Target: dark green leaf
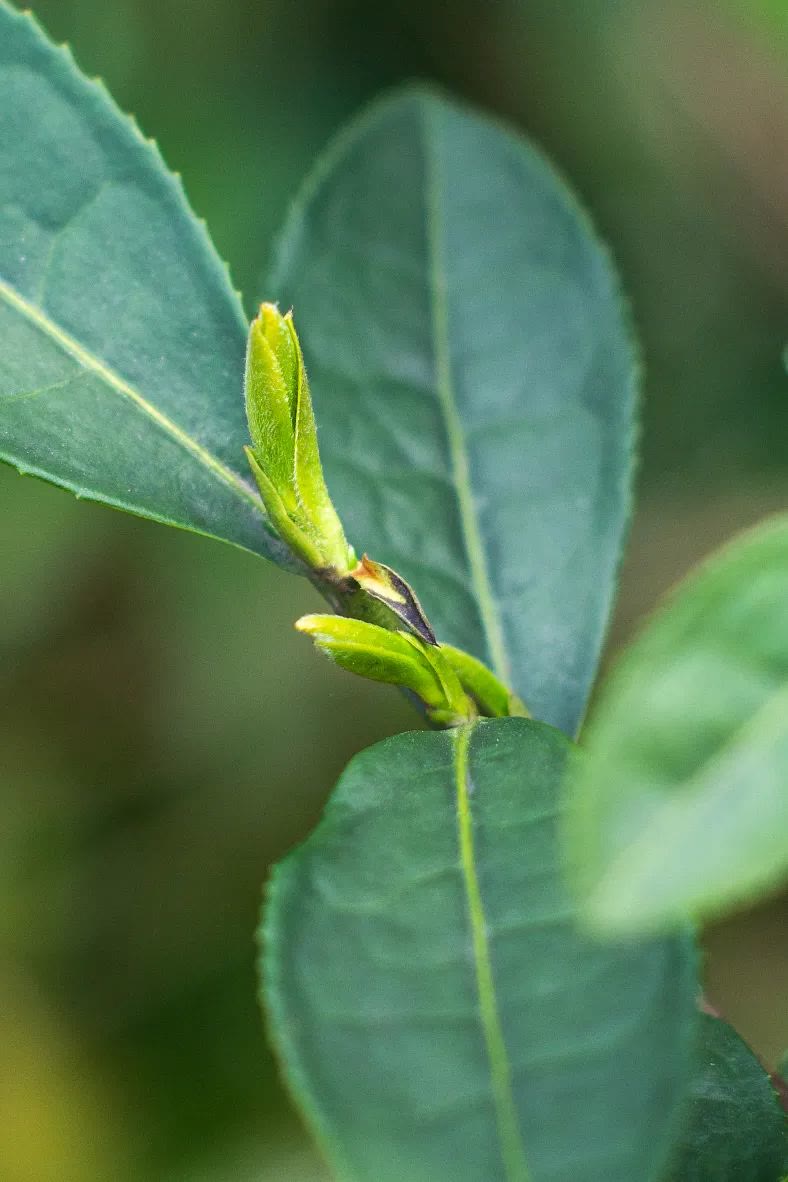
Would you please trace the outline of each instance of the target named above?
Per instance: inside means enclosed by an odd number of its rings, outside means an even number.
[[[764,523],[723,550],[681,586],[620,661],[603,692],[587,733],[588,755],[572,778],[568,831],[570,860],[591,921],[609,931],[666,926],[687,916],[711,914],[774,886],[788,871],[788,516]]]
[[[779,1182],[788,1152],[786,1119],[765,1071],[755,1056],[734,1030],[726,1022],[702,1014],[700,1032],[700,1067],[691,1087],[690,1109],[683,1134],[665,1182]]]
[[[495,124],[422,90],[408,90],[376,106],[338,141],[312,176],[286,227],[266,296],[294,304],[307,358],[329,487],[354,545],[391,565],[415,587],[440,640],[470,651],[520,694],[533,714],[573,734],[584,709],[609,614],[629,506],[636,368],[616,280],[608,259],[574,200],[543,158],[528,144]]]
[[[80,75],[67,49],[52,46],[31,18],[0,2],[0,458],[88,497],[165,522],[215,536],[281,560],[284,551],[265,529],[259,497],[249,484],[242,448],[247,439],[242,388],[246,328],[240,302],[203,228],[189,210],[179,181],[167,172],[154,145],[116,109],[103,86]]]
[[[345,772],[316,833],[275,871],[268,903],[263,971],[269,1015],[288,1078],[340,1179],[369,1182],[649,1182],[662,1164],[695,1051],[695,961],[684,937],[615,947],[586,941],[575,931],[572,905],[563,885],[557,845],[557,796],[569,744],[556,730],[525,720],[505,718],[450,732],[405,734],[359,755]]]

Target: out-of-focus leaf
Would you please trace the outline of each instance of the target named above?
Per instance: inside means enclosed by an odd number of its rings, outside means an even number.
[[[522,697],[532,714],[573,734],[584,710],[613,596],[629,504],[636,365],[614,272],[580,208],[540,154],[512,133],[427,91],[410,88],[375,106],[333,145],[308,182],[285,229],[265,296],[295,307],[309,369],[328,484],[352,543],[397,569],[414,586],[439,637],[484,661]]]
[[[672,924],[689,915],[714,913],[774,886],[788,871],[788,516],[770,520],[728,546],[683,583],[626,653],[603,691],[587,733],[587,757],[579,762],[570,780],[569,859],[590,921],[607,929],[637,929]]]
[[[690,1090],[690,1111],[665,1182],[778,1182],[788,1161],[788,1133],[785,1115],[763,1067],[735,1030],[722,1020],[702,1014],[700,1032],[700,1067]]]
[[[527,720],[505,718],[450,732],[405,734],[380,744],[355,758],[342,778],[319,827],[275,872],[268,899],[263,968],[268,1012],[287,1076],[339,1178],[356,1182],[578,1182],[647,1182],[662,1166],[695,1050],[695,957],[685,937],[612,946],[585,940],[576,931],[573,905],[563,884],[557,835],[557,797],[570,744],[556,730]]]
[[[243,446],[247,439],[242,389],[246,328],[240,303],[204,229],[188,208],[180,182],[166,170],[156,148],[117,110],[103,86],[82,76],[67,49],[53,47],[30,17],[0,3],[0,458],[84,496],[174,525],[219,537],[288,564],[282,546],[265,528],[261,502],[246,478]]]

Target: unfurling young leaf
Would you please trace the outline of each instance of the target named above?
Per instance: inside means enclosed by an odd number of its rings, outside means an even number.
[[[264,304],[250,327],[245,376],[245,396],[252,447],[247,449],[247,455],[269,517],[284,542],[311,570],[337,577],[345,576],[356,562],[325,485],[319,455],[315,423],[305,366],[291,311],[283,316],[274,304]]]
[[[307,615],[295,623],[298,630],[312,637],[317,647],[343,668],[370,679],[402,687],[414,693],[423,703],[429,720],[439,726],[453,726],[476,717],[475,705],[464,692],[458,678],[438,647],[427,643],[417,636],[403,631],[391,631],[367,622],[330,615]]]
[[[392,631],[369,622],[336,616],[308,615],[296,622],[296,629],[312,637],[318,647],[342,667],[361,676],[399,686],[412,692],[422,701],[429,721],[438,726],[455,726],[478,717],[529,717],[525,706],[479,662],[457,649],[427,642],[416,634],[402,630]]]

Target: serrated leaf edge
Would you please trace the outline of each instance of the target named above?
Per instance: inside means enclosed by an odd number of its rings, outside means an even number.
[[[253,506],[266,530],[271,544],[271,556],[287,569],[301,573],[273,530],[260,499],[250,484],[223,463],[166,415],[151,404],[136,389],[81,346],[41,311],[0,278],[0,297],[42,328],[84,368],[97,373],[117,391],[129,398],[164,431],[228,487]],[[101,77],[89,76],[80,68],[69,42],[58,43],[49,37],[37,16],[29,9],[20,10],[1,0],[0,6],[13,20],[30,25],[36,37],[49,52],[60,57],[81,86],[93,91],[117,119],[130,128],[136,141],[152,158],[163,180],[175,192],[193,234],[197,237],[214,272],[221,280],[245,333],[246,321],[241,295],[233,285],[229,266],[218,254],[209,234],[205,220],[195,214],[188,200],[180,173],[169,169],[156,140],[145,135],[135,117],[119,108]],[[248,552],[257,553],[246,546],[185,523],[173,521],[164,515],[121,502],[56,477],[37,466],[29,466],[13,457],[2,455],[1,459],[23,475],[31,475],[72,492],[78,499],[88,499],[129,513],[204,536],[218,539]]]

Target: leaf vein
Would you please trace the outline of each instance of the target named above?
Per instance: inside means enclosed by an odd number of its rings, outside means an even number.
[[[28,301],[4,280],[0,279],[0,299],[32,323],[59,346],[62,351],[77,361],[84,370],[93,372],[111,389],[128,399],[214,476],[251,504],[262,514],[261,503],[251,488],[233,471],[149,401],[111,368],[81,345],[38,307]]]
[[[426,180],[426,226],[429,261],[428,271],[430,300],[432,312],[438,399],[447,435],[453,480],[458,502],[464,542],[477,604],[489,651],[489,658],[497,677],[506,684],[511,684],[511,671],[505,643],[502,622],[497,609],[471,484],[469,459],[452,381],[447,298],[447,286],[440,206],[440,186],[437,161],[431,145],[432,124],[437,115],[425,103],[424,110],[424,145]]]
[[[44,386],[26,390],[17,391],[7,394],[0,394],[0,405],[10,402],[29,400],[35,397],[66,388],[75,381],[84,376],[84,371],[80,370],[71,373],[67,376]]]
[[[530,1182],[531,1176],[525,1158],[512,1086],[512,1069],[502,1029],[492,968],[488,935],[488,927],[478,879],[470,802],[471,789],[468,754],[473,725],[457,728],[453,736],[457,821],[461,863],[472,938],[480,1016],[490,1069],[492,1089],[503,1160],[508,1182]]]

